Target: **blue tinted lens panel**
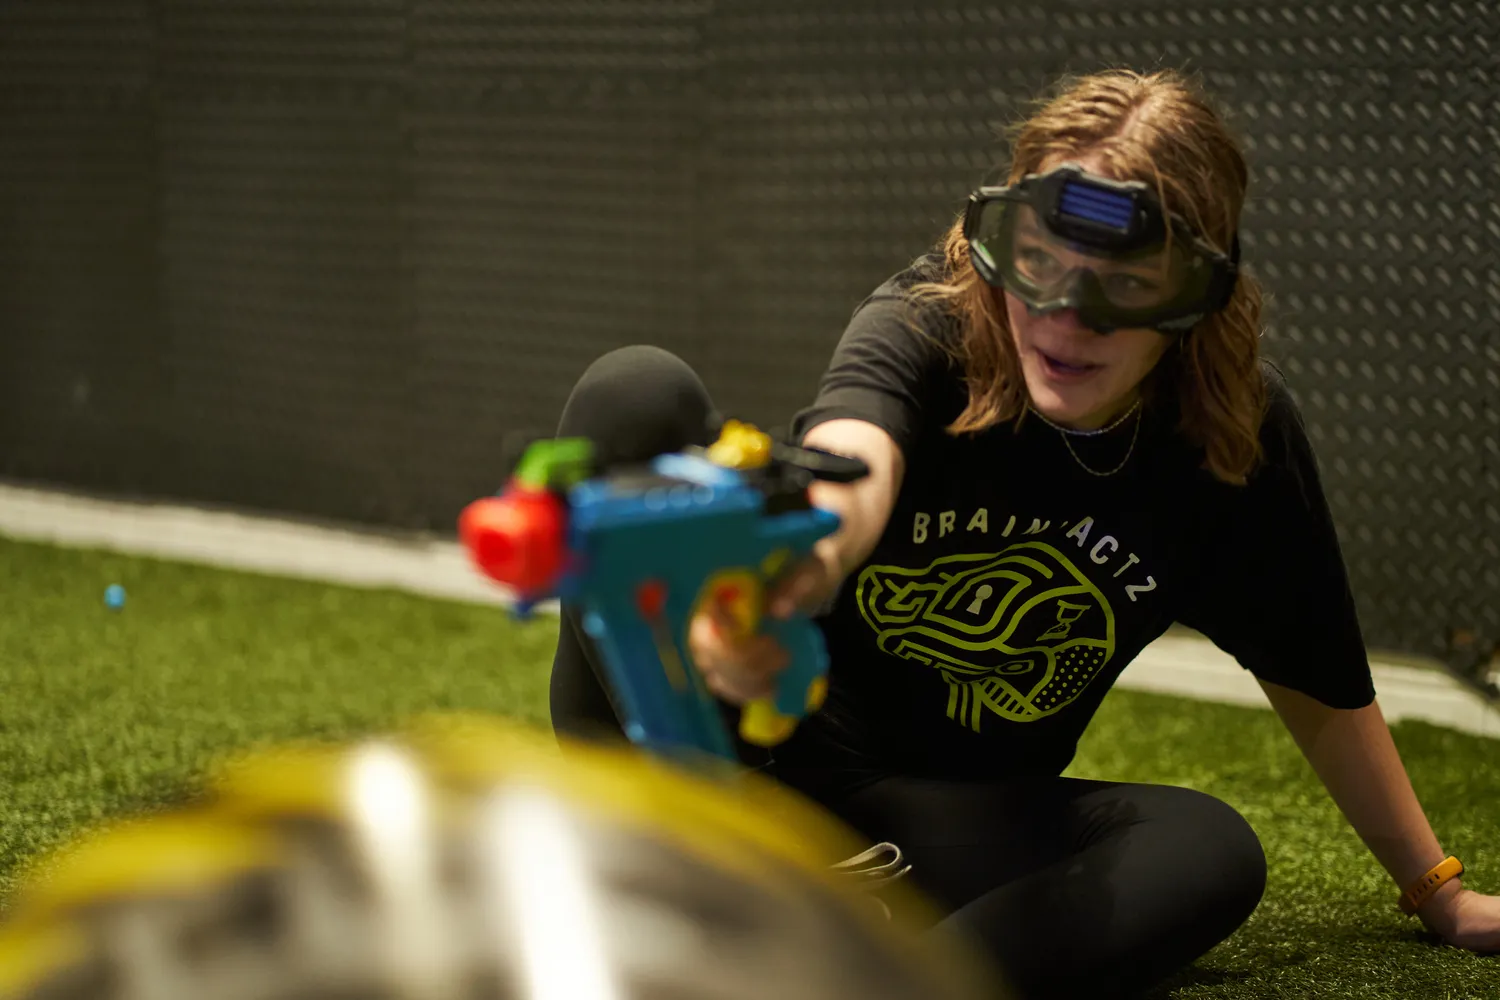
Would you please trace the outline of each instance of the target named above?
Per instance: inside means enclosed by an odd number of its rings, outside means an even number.
[[[1064,185],[1059,206],[1062,214],[1114,228],[1124,232],[1129,230],[1133,212],[1133,201],[1130,196],[1071,182]]]

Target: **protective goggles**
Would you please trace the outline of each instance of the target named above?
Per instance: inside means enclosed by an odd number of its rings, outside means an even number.
[[[1237,237],[1227,255],[1207,244],[1179,215],[1164,213],[1154,192],[1143,182],[1120,182],[1089,174],[1076,164],[1065,164],[1047,173],[1027,175],[1020,183],[1003,187],[982,187],[971,195],[963,226],[973,266],[982,279],[1015,295],[1035,314],[1075,308],[1083,324],[1101,334],[1124,328],[1150,328],[1166,334],[1182,333],[1227,304],[1237,281],[1239,249]]]

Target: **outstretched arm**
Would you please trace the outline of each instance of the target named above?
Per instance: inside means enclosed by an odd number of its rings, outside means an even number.
[[[1274,709],[1352,827],[1403,891],[1446,856],[1417,798],[1378,704],[1352,710],[1331,708],[1309,696],[1280,685],[1260,681]],[[1420,907],[1418,914],[1428,927],[1454,945],[1481,952],[1500,952],[1500,897],[1485,896],[1462,888],[1461,879],[1450,880]]]
[[[836,419],[817,425],[806,434],[804,445],[860,459],[869,467],[869,476],[852,484],[816,482],[809,488],[812,502],[841,516],[841,528],[817,544],[813,558],[778,588],[779,607],[773,604],[772,614],[786,614],[795,607],[810,608],[822,603],[848,574],[862,563],[874,548],[885,530],[905,475],[904,455],[888,433],[871,423],[853,419]]]

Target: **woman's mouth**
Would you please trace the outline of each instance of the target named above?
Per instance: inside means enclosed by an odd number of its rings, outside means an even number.
[[[1036,353],[1044,372],[1050,380],[1062,382],[1074,382],[1084,380],[1104,367],[1103,365],[1084,361],[1080,359],[1066,359],[1057,357],[1037,349]]]

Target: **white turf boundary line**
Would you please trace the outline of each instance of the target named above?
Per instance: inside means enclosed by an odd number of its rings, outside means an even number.
[[[67,546],[81,546],[366,587],[385,587],[459,601],[505,605],[509,596],[474,573],[456,543],[315,526],[267,518],[160,504],[109,501],[0,484],[0,535]],[[1120,686],[1226,703],[1268,708],[1264,695],[1250,674],[1205,639],[1175,631],[1152,644],[1124,671]],[[1381,706],[1388,720],[1415,718],[1474,734],[1500,738],[1500,715],[1444,673],[1377,661],[1372,664]]]

